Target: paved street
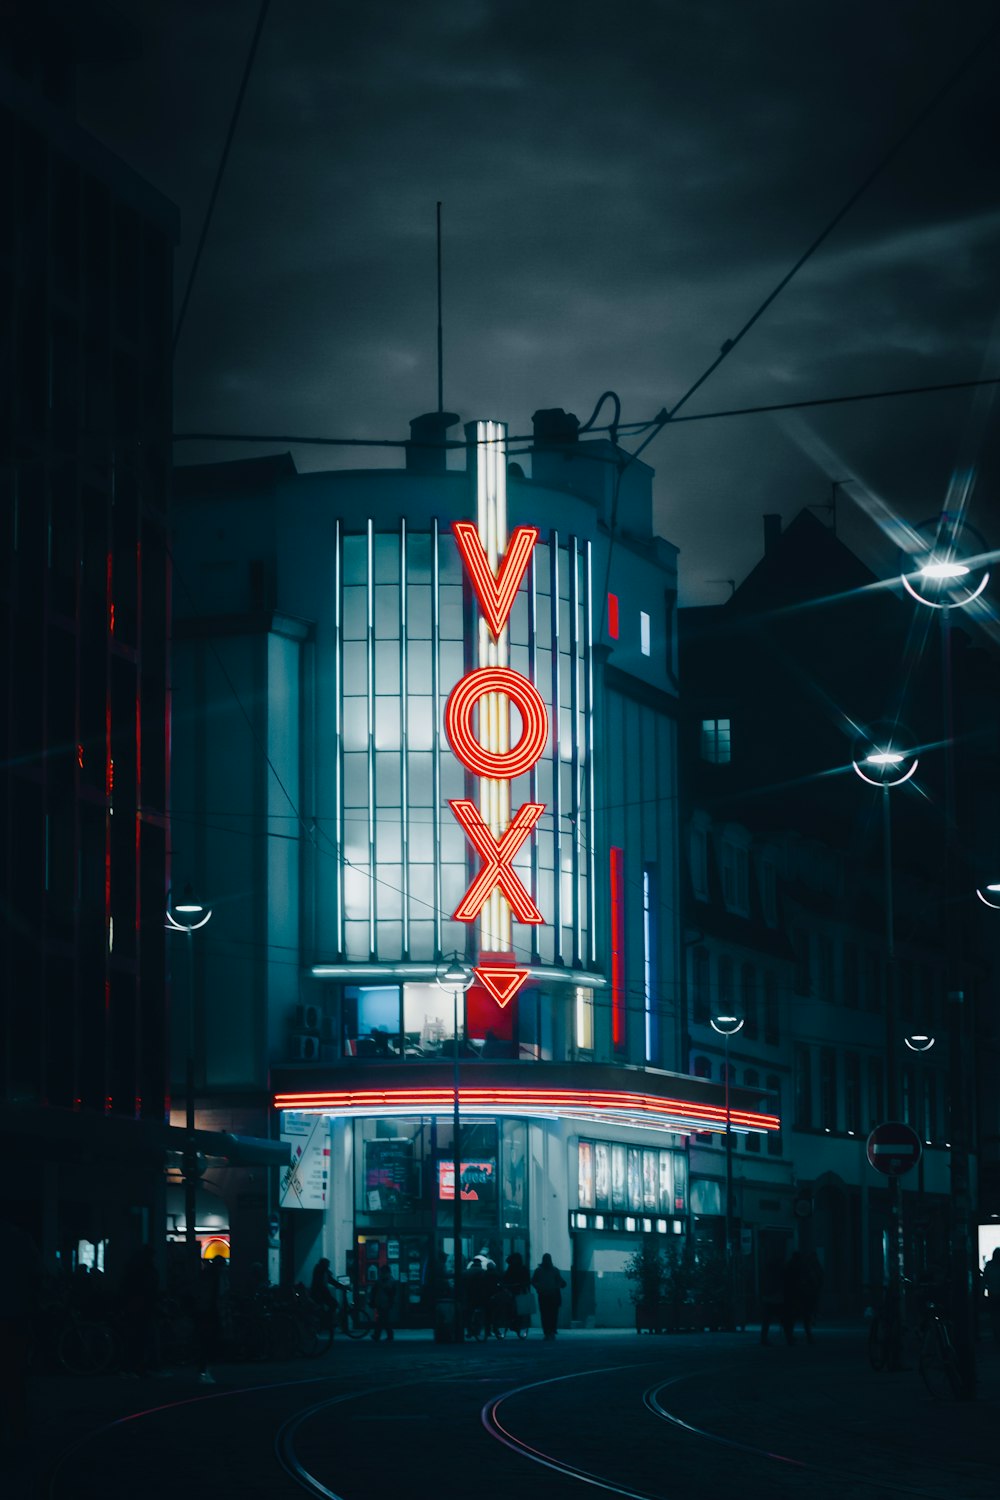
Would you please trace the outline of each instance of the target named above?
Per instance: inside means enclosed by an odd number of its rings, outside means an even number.
[[[220,1367],[216,1387],[201,1387],[187,1371],[156,1380],[44,1378],[34,1385],[35,1433],[30,1451],[6,1458],[0,1488],[6,1500],[69,1500],[69,1496],[132,1500],[139,1479],[144,1500],[335,1495],[347,1500],[397,1500],[403,1483],[407,1495],[482,1500],[556,1500],[601,1489],[662,1500],[695,1500],[736,1490],[749,1499],[807,1493],[815,1500],[907,1494],[951,1500],[993,1500],[997,1492],[996,1434],[1000,1411],[1000,1353],[991,1345],[980,1346],[980,1399],[973,1405],[931,1400],[913,1371],[877,1376],[868,1367],[862,1330],[822,1332],[815,1346],[761,1348],[754,1332],[741,1335],[655,1336],[573,1331],[548,1346],[538,1339],[451,1348],[403,1334],[390,1347],[341,1342],[321,1361],[262,1367]]]

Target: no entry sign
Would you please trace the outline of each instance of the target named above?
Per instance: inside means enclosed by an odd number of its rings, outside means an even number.
[[[888,1176],[900,1176],[911,1170],[919,1160],[922,1148],[919,1137],[909,1125],[902,1122],[886,1122],[874,1128],[867,1139],[867,1156],[870,1163],[876,1170]]]

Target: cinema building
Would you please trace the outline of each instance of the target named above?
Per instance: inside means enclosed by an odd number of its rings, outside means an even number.
[[[644,1232],[669,1240],[690,1232],[689,1134],[726,1131],[724,1086],[690,1076],[679,928],[677,804],[676,549],[652,531],[651,471],[558,410],[536,413],[532,440],[509,443],[504,425],[437,414],[415,419],[403,469],[299,473],[289,456],[187,468],[176,477],[173,868],[211,902],[213,921],[193,936],[190,984],[174,986],[179,1038],[193,1037],[198,1119],[222,1128],[279,1133],[292,1144],[293,1168],[240,1203],[214,1202],[233,1234],[234,1265],[271,1254],[272,1275],[302,1278],[320,1255],[365,1281],[386,1261],[406,1288],[407,1321],[429,1322],[429,1281],[454,1263],[456,1230],[461,1263],[486,1244],[499,1264],[514,1249],[534,1263],[548,1250],[571,1284],[563,1315],[612,1327],[634,1317],[622,1268]],[[778,1125],[764,1095],[733,1087],[727,1102],[732,1129],[767,1133]]]

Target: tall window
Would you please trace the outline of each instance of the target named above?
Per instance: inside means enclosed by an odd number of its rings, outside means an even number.
[[[710,962],[708,950],[700,946],[693,950],[692,965],[692,1020],[700,1024],[708,1024],[710,1019]]]
[[[766,1089],[770,1102],[771,1110],[781,1118],[781,1086],[779,1076],[771,1074],[766,1076]],[[767,1146],[768,1154],[772,1156],[780,1156],[782,1152],[782,1136],[780,1130],[769,1132],[767,1136]]]
[[[795,1123],[798,1128],[809,1129],[812,1125],[812,1097],[811,1058],[808,1046],[800,1043],[795,1045]]]
[[[594,1001],[593,990],[587,987],[577,986],[575,992],[575,1024],[576,1046],[578,1050],[591,1051],[594,1046]]]
[[[712,764],[729,764],[731,757],[731,740],[730,719],[702,719],[700,749],[701,759]]]
[[[651,641],[650,618],[649,614],[644,611],[640,613],[640,651],[643,656],[649,657],[651,653]]]
[[[820,1123],[824,1130],[833,1131],[837,1130],[837,1097],[836,1054],[832,1047],[823,1047],[820,1051],[819,1063],[820,1069]]]
[[[847,1051],[844,1057],[844,1105],[845,1127],[849,1133],[858,1134],[861,1129],[861,1062],[859,1054],[853,1051]]]
[[[759,1088],[759,1073],[753,1069],[747,1069],[744,1074],[744,1083],[747,1090]],[[760,1153],[760,1135],[756,1132],[750,1131],[746,1137],[746,1148],[748,1152]]]
[[[764,974],[764,1040],[770,1044],[778,1044],[780,1040],[780,1020],[777,975],[773,971],[767,970]]]
[[[744,1033],[748,1039],[755,1039],[758,1034],[758,1015],[756,970],[752,963],[747,962],[742,965],[741,974],[741,999],[744,1022]]]

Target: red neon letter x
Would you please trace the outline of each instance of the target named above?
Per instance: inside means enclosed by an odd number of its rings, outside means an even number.
[[[544,918],[511,866],[511,861],[534,828],[544,810],[544,804],[523,803],[498,843],[483,821],[478,809],[470,799],[451,800],[450,806],[484,864],[453,915],[455,920],[470,922],[476,919],[494,889],[499,886],[518,921],[525,924],[544,924]]]

